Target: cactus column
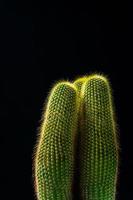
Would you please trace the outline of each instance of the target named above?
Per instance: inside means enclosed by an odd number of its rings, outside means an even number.
[[[102,76],[96,75],[92,75],[83,83],[81,91],[81,105],[82,121],[80,135],[81,140],[80,141],[80,194],[80,199],[87,200],[114,200],[116,191],[116,182],[118,162],[118,147],[116,135],[116,127],[115,123],[113,110],[111,93],[110,86],[106,78]]]
[[[42,126],[40,132],[40,137],[37,146],[37,150],[35,153],[35,184],[38,200],[63,200],[72,198],[71,193],[73,179],[74,145],[74,134],[76,130],[77,106],[77,92],[75,87],[71,84],[67,82],[63,82],[57,84],[53,89],[48,100],[48,103],[44,117],[42,120]]]

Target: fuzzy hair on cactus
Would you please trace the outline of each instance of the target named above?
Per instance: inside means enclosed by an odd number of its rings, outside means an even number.
[[[36,194],[38,200],[73,200],[77,199],[82,200],[115,200],[116,196],[116,188],[118,173],[119,154],[118,135],[116,130],[116,126],[114,110],[112,98],[111,86],[108,80],[105,76],[96,74],[82,77],[71,83],[63,81],[56,84],[53,88],[48,98],[47,104],[42,116],[41,126],[34,151],[33,159],[34,177],[34,183]]]

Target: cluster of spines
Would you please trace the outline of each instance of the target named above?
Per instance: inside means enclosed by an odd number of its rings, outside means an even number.
[[[118,144],[116,140],[116,131],[110,86],[108,81],[105,77],[98,75],[91,75],[88,77],[86,76],[77,80],[72,84],[68,82],[62,82],[57,84],[53,89],[48,99],[48,103],[45,114],[40,133],[40,137],[35,154],[35,181],[38,200],[65,200],[70,199],[93,200],[114,200],[116,191],[116,183],[118,164]],[[75,198],[76,194],[72,194],[74,190],[72,188],[76,186],[79,198]],[[76,180],[76,174],[73,176],[74,172],[78,172],[78,183]],[[76,158],[78,158],[78,163]]]

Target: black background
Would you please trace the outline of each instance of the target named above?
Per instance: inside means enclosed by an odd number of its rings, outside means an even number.
[[[94,72],[103,73],[107,75],[112,85],[118,123],[120,131],[121,159],[117,196],[118,200],[132,199],[133,195],[132,182],[133,178],[132,167],[133,169],[132,152],[132,118],[131,114],[132,78],[132,66],[131,17],[130,6],[121,3],[117,5],[113,2],[103,3],[101,1],[98,3],[81,4],[57,3],[48,5],[48,3],[25,1],[1,1],[0,5],[1,25],[0,49],[1,51],[0,57],[1,75],[1,102],[0,114],[1,128],[0,135],[1,169],[0,173],[1,193],[2,200],[9,199],[19,200],[20,199],[35,199],[33,190],[32,173],[32,154],[34,145],[36,140],[37,130],[41,116],[42,106],[51,88],[55,82],[61,79],[66,80],[72,80],[78,76]]]

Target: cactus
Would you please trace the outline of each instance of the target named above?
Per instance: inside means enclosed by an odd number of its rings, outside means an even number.
[[[98,75],[91,75],[82,85],[80,94],[81,98],[80,109],[81,117],[80,123],[81,121],[80,129],[81,127],[80,134],[80,144],[79,142],[80,150],[80,166],[79,164],[80,172],[80,184],[79,188],[80,192],[80,199],[89,200],[114,200],[116,192],[116,183],[118,164],[118,147],[116,135],[116,126],[114,118],[114,114],[112,102],[111,91],[110,86],[108,81],[105,77]]]
[[[74,139],[74,133],[76,129],[77,105],[77,92],[75,87],[71,84],[67,82],[63,82],[57,84],[52,91],[49,97],[44,120],[40,132],[40,138],[38,142],[36,155],[35,160],[35,177],[37,196],[39,200],[46,200],[44,199],[52,200],[67,199],[71,199],[71,188],[73,172],[73,160],[74,160],[73,156],[74,146],[73,147]]]
[[[69,200],[73,199],[88,200],[115,200],[118,166],[118,140],[116,130],[116,126],[112,101],[111,88],[108,79],[101,75],[94,74],[80,78],[72,83],[68,82],[60,82],[54,86],[49,96],[46,111],[43,111],[42,122],[34,154],[34,170],[35,188],[38,200]]]

